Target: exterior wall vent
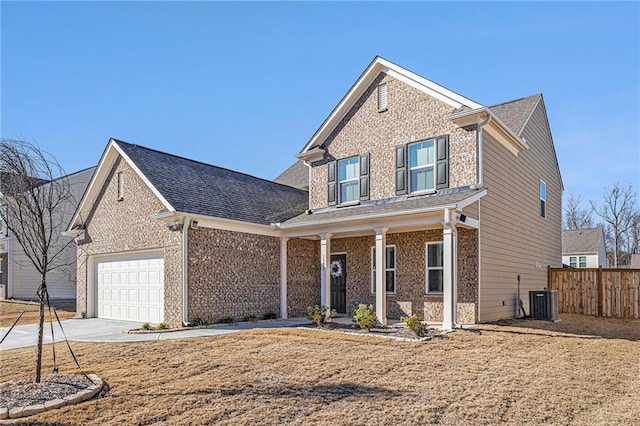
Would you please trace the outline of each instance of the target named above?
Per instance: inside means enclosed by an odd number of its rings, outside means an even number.
[[[387,85],[388,84],[385,83],[381,84],[377,87],[378,91],[378,110],[379,112],[386,111],[388,107]]]

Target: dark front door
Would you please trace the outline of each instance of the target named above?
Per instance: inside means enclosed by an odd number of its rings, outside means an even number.
[[[331,309],[335,309],[339,313],[346,313],[346,277],[347,275],[346,254],[339,254],[337,255],[331,255],[330,273],[331,275]]]

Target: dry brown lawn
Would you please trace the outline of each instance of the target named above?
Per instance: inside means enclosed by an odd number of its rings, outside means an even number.
[[[112,388],[105,397],[31,417],[29,421],[83,425],[160,424],[438,424],[637,424],[640,414],[640,320],[601,319],[562,314],[563,322],[555,324],[521,320],[507,325],[483,325],[472,331],[456,331],[425,342],[409,342],[304,329],[253,330],[219,337],[117,344],[73,343],[81,364],[107,381]],[[31,375],[33,348],[2,352],[0,382]],[[76,372],[70,357],[64,354],[60,373]],[[65,351],[58,343],[58,357]]]
[[[23,325],[37,323],[39,314],[39,304],[35,302],[26,302],[10,300],[2,300],[0,303],[0,326],[5,327],[11,326],[23,311],[26,311],[17,325]],[[58,315],[61,320],[72,318],[76,315],[74,303],[70,303],[67,301],[61,302],[52,301],[52,304],[56,307]],[[45,307],[45,320],[49,322],[49,311]]]

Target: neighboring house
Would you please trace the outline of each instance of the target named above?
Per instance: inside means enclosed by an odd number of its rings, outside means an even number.
[[[606,254],[604,231],[602,227],[572,230],[564,230],[562,233],[562,241],[563,253],[562,255],[563,263],[573,268],[587,268],[608,267],[608,262]]]
[[[361,303],[374,304],[379,321],[415,314],[426,321],[442,323],[444,327],[510,317],[518,312],[517,282],[520,275],[520,299],[528,306],[527,290],[546,288],[547,266],[561,266],[561,199],[563,188],[542,94],[488,107],[470,100],[377,56],[298,154],[299,161],[276,179],[298,188],[308,188],[308,192],[111,139],[68,231],[79,239],[77,313],[84,315],[178,324],[200,318],[208,321],[274,313],[281,317],[303,316],[307,306],[321,303],[349,315]]]
[[[17,240],[11,234],[3,220],[0,212],[0,247],[1,283],[4,291],[0,291],[0,295],[6,298],[27,299],[36,299],[41,280],[40,274],[26,255]],[[50,298],[55,299],[75,299],[76,293],[76,267],[74,261],[76,257],[76,247],[74,243],[69,244],[70,238],[63,238],[58,244],[68,244],[58,259],[62,262],[69,265],[49,272],[47,276],[47,286]],[[60,178],[68,180],[73,196],[73,200],[58,207],[56,214],[60,214],[63,221],[68,222],[74,213],[92,175],[96,167],[92,167]],[[42,185],[48,185],[47,181],[42,181]]]

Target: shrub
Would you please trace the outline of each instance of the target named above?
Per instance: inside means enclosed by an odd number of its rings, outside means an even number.
[[[219,320],[219,323],[230,324],[235,324],[236,322],[234,318],[230,317],[224,317]]]
[[[373,305],[359,304],[357,309],[354,313],[353,317],[353,321],[359,324],[360,328],[369,330],[377,324],[377,317],[374,313],[374,309]]]
[[[255,315],[248,315],[244,317],[242,321],[247,322],[257,322],[258,320],[257,316]]]
[[[316,305],[313,307],[309,306],[307,309],[307,318],[315,323],[319,327],[328,327],[327,318],[327,307],[324,305]],[[333,309],[329,311],[329,317],[333,318],[337,316],[337,312]]]
[[[152,328],[151,324],[148,322],[146,322],[142,324],[141,329],[144,330],[151,330]]]
[[[407,324],[407,327],[415,333],[417,337],[422,337],[428,334],[428,326],[422,323],[418,317],[415,314],[409,317],[401,317],[401,321]]]
[[[157,331],[158,330],[168,329],[169,328],[167,324],[163,322],[160,322],[156,327]]]
[[[277,319],[277,315],[275,313],[271,312],[268,312],[270,313],[266,313],[263,317],[263,320],[268,320]]]
[[[200,317],[196,317],[191,321],[191,325],[194,326],[201,326],[208,325],[208,322],[204,319]]]

